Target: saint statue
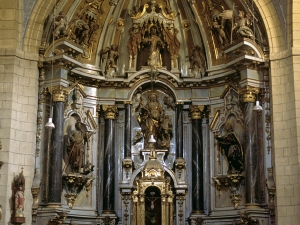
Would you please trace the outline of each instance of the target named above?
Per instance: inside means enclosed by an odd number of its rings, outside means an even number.
[[[150,35],[144,39],[144,43],[145,42],[151,45],[149,57],[147,62],[150,67],[155,67],[153,68],[161,67],[162,65],[162,61],[160,52],[160,48],[164,47],[164,44],[160,37],[157,34],[157,27],[153,25],[150,29]]]
[[[140,113],[138,117],[138,121],[141,127],[142,131],[144,135],[145,142],[145,146],[148,147],[148,141],[150,138],[152,134],[157,141],[158,135],[159,127],[161,120],[161,113],[163,112],[163,108],[161,104],[162,103],[159,103],[157,99],[157,95],[155,93],[151,93],[148,97],[148,101],[145,106],[145,107],[142,108]]]
[[[145,147],[151,147],[148,142],[152,134],[155,140],[157,140],[153,147],[156,148],[170,148],[170,142],[173,137],[173,127],[172,122],[168,115],[166,115],[161,103],[158,101],[157,94],[153,92],[148,95],[148,102],[141,109],[138,118],[138,123],[140,124],[144,139],[144,143]]]
[[[21,186],[19,186],[19,188],[17,192],[15,194],[15,217],[24,217],[23,210],[24,212],[24,200],[25,200],[24,196],[23,187]]]
[[[241,173],[244,169],[244,163],[242,146],[241,145],[238,138],[234,132],[233,127],[233,125],[229,120],[225,125],[226,134],[223,136],[217,136],[216,138],[218,142],[221,149],[223,149],[229,165],[228,170],[228,174],[230,174]]]
[[[72,172],[80,172],[80,170],[84,165],[84,155],[85,149],[84,147],[87,140],[87,136],[80,121],[77,121],[75,125],[76,130],[71,131],[70,136],[68,142],[67,149],[69,157],[69,164],[70,164],[72,168]]]

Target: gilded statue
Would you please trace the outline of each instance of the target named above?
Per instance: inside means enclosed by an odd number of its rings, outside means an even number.
[[[77,129],[71,131],[67,146],[68,157],[69,161],[69,165],[71,165],[72,171],[72,172],[76,172],[79,173],[80,171],[84,166],[85,142],[86,144],[87,140],[87,135],[85,131],[84,130],[82,123],[78,120],[75,125],[75,129]]]
[[[228,121],[225,125],[225,130],[226,134],[223,136],[216,136],[216,138],[221,149],[223,149],[229,165],[228,168],[228,174],[230,174],[241,173],[244,169],[244,159],[242,147],[239,140],[234,131],[232,122]]]
[[[162,40],[158,35],[157,33],[158,29],[154,24],[150,29],[150,35],[143,40],[144,43],[150,45],[150,51],[147,63],[150,67],[155,67],[153,68],[161,67],[162,65],[162,61],[160,51],[160,49],[164,47],[164,44]]]
[[[173,126],[170,118],[165,113],[161,103],[158,100],[156,93],[153,92],[148,95],[148,101],[144,107],[142,107],[138,116],[138,123],[140,124],[144,139],[144,143],[145,147],[149,147],[148,141],[152,134],[156,142],[155,147],[166,148],[170,148],[170,142],[173,137]]]
[[[245,37],[249,38],[253,40],[255,39],[253,33],[253,32],[250,27],[251,25],[251,20],[249,19],[249,15],[247,14],[245,18],[245,13],[243,11],[239,11],[239,19],[232,29],[234,30],[234,29],[238,28],[237,33],[243,37]]]

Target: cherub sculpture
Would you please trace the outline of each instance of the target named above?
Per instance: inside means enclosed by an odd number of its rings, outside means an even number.
[[[232,29],[234,30],[234,29],[238,28],[237,33],[243,37],[245,37],[249,38],[253,40],[255,39],[253,33],[252,29],[250,27],[252,23],[251,22],[250,18],[248,13],[245,18],[245,14],[243,11],[239,11],[239,19],[235,25]]]

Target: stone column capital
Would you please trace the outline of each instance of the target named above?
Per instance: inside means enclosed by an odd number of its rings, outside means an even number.
[[[67,99],[68,94],[69,96],[70,89],[66,87],[59,85],[60,86],[56,86],[52,87],[52,91],[53,101],[56,102],[65,102]]]
[[[132,101],[124,101],[124,105],[132,105]]]
[[[118,107],[115,105],[102,105],[102,110],[104,114],[104,118],[107,119],[115,119],[116,117],[117,115],[118,117]]]
[[[205,113],[204,111],[205,107],[204,105],[190,105],[189,110],[189,116],[190,116],[192,120],[197,119],[202,119],[204,117]]]
[[[247,85],[239,89],[240,101],[244,103],[254,103],[256,99],[257,94],[258,94],[260,89],[258,87],[254,87]]]

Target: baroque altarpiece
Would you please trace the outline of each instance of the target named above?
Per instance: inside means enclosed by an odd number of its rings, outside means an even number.
[[[176,224],[256,224],[265,225],[274,223],[274,199],[275,189],[272,176],[270,132],[268,44],[262,21],[254,3],[249,0],[187,0],[183,1],[161,0],[154,1],[140,0],[93,0],[71,1],[57,1],[44,25],[43,41],[40,48],[39,73],[39,98],[36,172],[32,189],[34,201],[32,217],[35,224],[122,224],[126,225],[161,224],[165,225]],[[55,127],[45,126],[48,118],[52,119]]]

